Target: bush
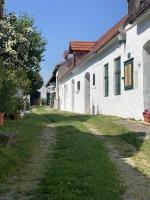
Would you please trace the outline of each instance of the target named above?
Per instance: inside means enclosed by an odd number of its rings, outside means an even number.
[[[24,102],[22,97],[15,97],[14,100],[14,112],[18,112],[23,111],[24,107]]]
[[[41,98],[41,102],[42,106],[48,105],[47,104],[47,99],[45,98]]]

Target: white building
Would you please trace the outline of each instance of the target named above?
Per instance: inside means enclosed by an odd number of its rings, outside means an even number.
[[[47,99],[47,89],[45,85],[44,85],[38,90],[41,94],[41,98],[43,99]]]
[[[80,113],[95,114],[101,114],[112,115],[127,118],[144,119],[142,114],[145,109],[150,109],[150,0],[128,0],[129,8],[128,16],[126,16],[99,39],[95,42],[70,42],[69,53],[73,55],[72,62],[68,64],[67,56],[66,59],[66,65],[61,66],[58,71],[59,93],[60,104],[59,106],[61,111],[68,111]]]
[[[47,97],[47,105],[48,105],[53,108],[58,109],[59,109],[59,103],[58,84],[57,82],[58,78],[58,71],[59,65],[56,65],[49,80],[46,85]]]

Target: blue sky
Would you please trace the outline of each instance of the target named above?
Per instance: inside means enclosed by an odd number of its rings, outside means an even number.
[[[48,42],[47,49],[45,53],[45,62],[41,63],[42,69],[41,74],[46,82],[50,76],[53,69],[55,65],[63,60],[63,54],[64,50],[68,49],[69,41],[73,40],[94,41],[96,40],[127,13],[127,0],[64,0],[6,0],[6,9],[9,11],[14,11],[18,14],[22,12],[27,12],[30,16],[34,16],[36,25]]]

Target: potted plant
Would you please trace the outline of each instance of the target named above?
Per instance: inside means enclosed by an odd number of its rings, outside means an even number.
[[[16,101],[15,104],[15,119],[21,119],[21,112],[23,111],[24,107],[24,102],[22,97],[16,97],[15,100]]]
[[[148,123],[150,123],[150,110],[146,109],[143,113],[144,121]]]
[[[10,119],[13,120],[17,119],[17,120],[21,119],[21,115],[24,108],[24,102],[22,97],[16,96],[14,97],[13,98],[12,103],[12,107],[10,115]]]

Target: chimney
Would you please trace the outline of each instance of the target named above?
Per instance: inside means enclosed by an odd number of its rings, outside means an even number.
[[[4,4],[4,0],[0,0],[0,19],[4,18],[3,17],[3,10]]]

